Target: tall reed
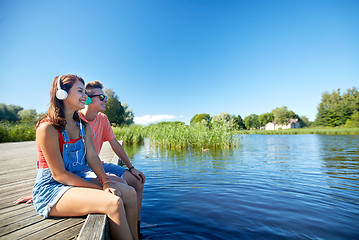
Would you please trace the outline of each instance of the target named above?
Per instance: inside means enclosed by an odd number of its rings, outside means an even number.
[[[133,124],[129,126],[119,127],[112,127],[113,130],[116,136],[116,138],[123,141],[123,143],[132,144],[138,144],[142,142],[144,138],[144,129],[145,127],[139,125],[135,125]]]
[[[239,138],[235,137],[233,133],[229,128],[221,126],[217,126],[210,128],[200,124],[188,126],[183,123],[160,123],[156,124],[152,124],[146,127],[132,125],[129,127],[116,128],[115,133],[118,138],[128,143],[137,143],[131,139],[132,134],[141,136],[138,139],[146,137],[156,146],[168,148],[176,148],[178,149],[191,147],[196,148],[228,148],[237,147],[239,144]]]

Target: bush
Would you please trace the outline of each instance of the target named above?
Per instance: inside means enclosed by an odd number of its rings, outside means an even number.
[[[0,141],[1,143],[6,142],[11,142],[30,141],[34,141],[36,136],[36,131],[35,124],[29,123],[17,123],[1,122],[0,125]]]

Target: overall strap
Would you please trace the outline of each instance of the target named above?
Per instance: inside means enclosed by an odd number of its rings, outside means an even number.
[[[68,135],[65,129],[61,132],[64,142],[64,143],[68,143],[70,140]]]

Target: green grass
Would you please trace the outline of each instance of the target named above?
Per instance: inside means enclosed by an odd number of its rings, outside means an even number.
[[[204,148],[215,148],[226,149],[238,147],[239,143],[239,138],[235,137],[236,134],[264,134],[268,135],[293,134],[315,134],[338,135],[359,135],[359,127],[351,128],[341,127],[329,128],[331,127],[291,129],[270,131],[260,130],[255,130],[234,132],[222,126],[217,126],[210,128],[203,125],[194,125],[189,126],[182,123],[162,123],[158,124],[153,124],[148,126],[132,125],[125,127],[112,127],[117,138],[127,144],[139,144],[143,142],[144,138],[148,138],[150,142],[159,147],[181,149],[190,147],[199,149]],[[18,123],[0,122],[0,143],[7,142],[34,141],[36,135],[35,124],[31,123]]]
[[[11,142],[30,141],[34,141],[36,136],[36,133],[35,124],[31,123],[18,123],[0,122],[0,143],[7,142]]]
[[[233,132],[223,127],[215,127],[210,129],[202,125],[190,126],[179,123],[161,123],[159,124],[154,124],[144,127],[134,125],[127,127],[116,128],[114,131],[118,139],[123,139],[124,142],[129,143],[138,143],[138,141],[131,140],[132,130],[134,135],[139,135],[138,139],[148,138],[155,146],[166,148],[172,148],[179,149],[191,147],[196,148],[231,148],[239,146],[239,139],[235,137]]]
[[[129,144],[138,144],[143,142],[144,136],[144,132],[145,127],[138,125],[134,125],[133,123],[133,125],[121,127],[112,127],[117,139],[122,140],[123,140],[124,143]]]
[[[317,127],[315,128],[305,128],[295,129],[275,130],[253,130],[247,131],[247,133],[252,134],[273,135],[279,135],[300,134],[311,134],[332,135],[359,135],[359,127],[354,128],[340,127]]]

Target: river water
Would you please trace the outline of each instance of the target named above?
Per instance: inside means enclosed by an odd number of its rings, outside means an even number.
[[[229,150],[212,150],[204,152],[195,149],[178,151],[157,149],[147,142],[141,146],[124,148],[136,167],[144,172],[147,178],[145,186],[142,213],[142,232],[147,239],[297,239],[359,239],[359,136],[301,135],[240,135],[241,143],[239,149]]]

